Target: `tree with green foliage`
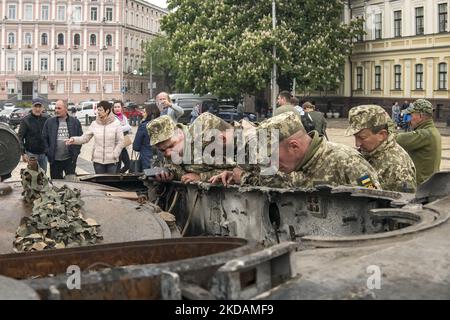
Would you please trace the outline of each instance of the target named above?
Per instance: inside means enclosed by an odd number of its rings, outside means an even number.
[[[162,81],[164,88],[164,90],[168,90],[169,92],[174,91],[175,87],[175,80],[177,76],[177,65],[174,59],[173,53],[169,46],[168,38],[163,36],[159,36],[154,38],[149,42],[147,42],[144,49],[145,51],[145,67],[149,72],[151,68],[152,69],[154,77]]]
[[[352,39],[362,32],[362,21],[354,20],[347,24],[343,23],[344,2],[340,0],[300,0],[294,1],[276,0],[277,16],[276,30],[272,30],[272,6],[269,0],[168,0],[169,14],[162,19],[162,28],[166,33],[178,67],[177,83],[184,88],[189,88],[199,93],[212,92],[220,96],[236,96],[244,93],[253,94],[265,88],[269,84],[273,61],[278,65],[279,78],[296,79],[298,86],[305,90],[321,88],[335,88],[343,78],[343,66],[352,49]],[[275,44],[278,55],[273,59],[272,49]]]

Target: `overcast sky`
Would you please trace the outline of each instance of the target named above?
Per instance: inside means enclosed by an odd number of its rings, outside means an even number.
[[[167,8],[167,4],[166,2],[168,1],[164,0],[146,0],[146,1],[156,5],[163,8]]]

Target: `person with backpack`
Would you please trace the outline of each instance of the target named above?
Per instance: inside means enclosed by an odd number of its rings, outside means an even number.
[[[292,94],[288,91],[281,91],[278,96],[277,102],[279,106],[274,112],[273,116],[276,116],[286,112],[293,112],[298,115],[301,121],[306,132],[310,132],[315,130],[315,125],[312,117],[307,113],[301,114],[300,111],[291,104]]]
[[[319,132],[319,136],[324,136],[328,139],[326,132],[327,124],[327,122],[325,118],[323,113],[320,112],[315,110],[315,106],[311,102],[307,101],[302,106],[305,113],[307,115],[311,118],[314,126],[314,130],[318,131]]]

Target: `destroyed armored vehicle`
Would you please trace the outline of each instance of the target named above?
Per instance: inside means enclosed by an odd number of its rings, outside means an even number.
[[[322,185],[309,189],[281,189],[261,187],[225,187],[203,183],[186,185],[176,182],[161,184],[144,175],[89,175],[80,177],[80,182],[54,181],[55,185],[67,185],[81,190],[85,217],[94,219],[101,225],[103,243],[81,247],[16,253],[12,252],[15,233],[22,217],[30,214],[30,208],[23,203],[21,182],[9,182],[2,185],[0,193],[1,212],[0,219],[0,298],[15,294],[19,298],[54,299],[362,299],[450,299],[449,215],[450,211],[450,172],[439,172],[422,185],[415,194],[409,194],[344,186],[334,187]],[[15,138],[14,133],[3,128],[0,132],[0,174],[15,167],[12,150]],[[79,270],[81,290],[70,290],[67,280]],[[74,273],[66,273],[69,266],[76,266]],[[6,286],[17,290],[1,290]]]

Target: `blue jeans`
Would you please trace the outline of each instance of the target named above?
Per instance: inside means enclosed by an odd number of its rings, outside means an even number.
[[[26,151],[25,151],[28,157],[34,157],[37,159],[39,166],[40,167],[45,171],[43,172],[47,172],[47,165],[48,161],[46,155],[44,154],[34,154],[30,152]]]

